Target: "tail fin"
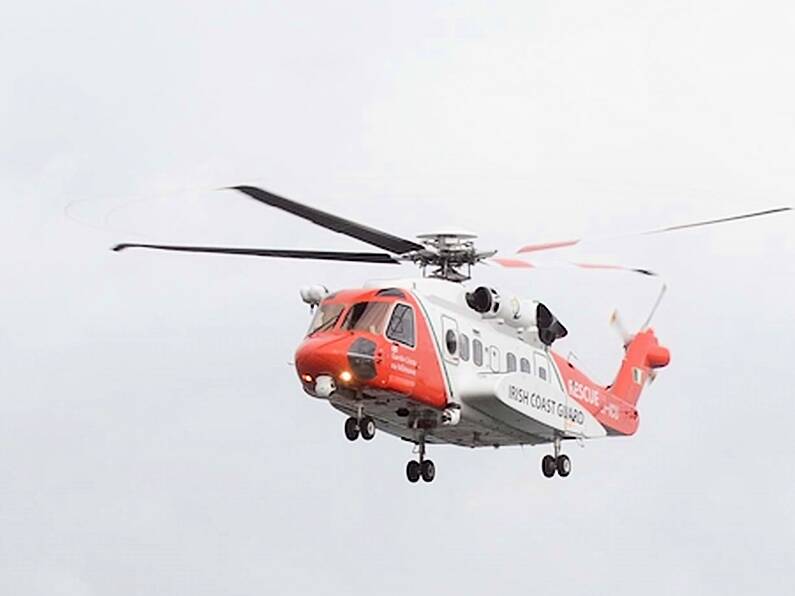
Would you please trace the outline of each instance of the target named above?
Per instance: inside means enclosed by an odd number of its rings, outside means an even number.
[[[653,377],[655,369],[667,366],[670,361],[670,353],[668,349],[660,345],[652,329],[649,328],[639,332],[626,343],[624,359],[616,377],[609,390],[612,394],[629,404],[635,407],[641,392],[647,381]]]

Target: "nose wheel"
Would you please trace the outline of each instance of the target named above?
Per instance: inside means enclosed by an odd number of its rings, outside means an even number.
[[[421,435],[419,445],[419,461],[412,460],[407,463],[406,470],[407,479],[412,483],[418,482],[420,478],[426,482],[432,482],[435,477],[435,465],[431,459],[425,459],[425,443],[424,436]]]
[[[368,416],[363,416],[359,421],[359,430],[361,437],[365,440],[371,440],[375,436],[376,428],[375,423],[372,417]]]
[[[560,438],[556,436],[554,443],[554,455],[545,455],[542,459],[541,463],[542,473],[545,477],[550,478],[554,476],[556,472],[560,477],[568,477],[571,471],[571,462],[568,456],[560,453]]]
[[[355,441],[359,436],[359,427],[358,422],[356,418],[350,417],[345,421],[344,430],[346,438],[350,441]]]
[[[350,417],[345,421],[344,430],[346,438],[350,441],[356,441],[360,436],[365,440],[370,440],[374,438],[376,431],[376,426],[372,417],[368,416],[363,416],[360,418]]]

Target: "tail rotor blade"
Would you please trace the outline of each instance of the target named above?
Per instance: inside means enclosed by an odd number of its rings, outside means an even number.
[[[621,339],[625,347],[629,344],[633,337],[626,328],[617,310],[614,310],[610,317],[610,326],[614,329]]]
[[[667,286],[664,282],[661,287],[658,295],[647,318],[641,328],[646,329],[650,325],[651,321],[659,306],[667,290]]]

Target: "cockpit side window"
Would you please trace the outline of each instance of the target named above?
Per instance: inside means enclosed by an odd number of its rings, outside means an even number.
[[[343,330],[351,330],[366,331],[378,335],[383,332],[388,312],[392,304],[387,302],[361,302],[353,305],[348,312],[342,325]]]
[[[340,304],[332,304],[326,303],[320,305],[317,309],[310,324],[307,334],[309,336],[322,331],[326,331],[334,327],[343,311],[344,305]]]
[[[386,335],[388,339],[404,344],[411,347],[415,347],[415,325],[413,309],[409,306],[404,304],[396,304],[387,328]]]

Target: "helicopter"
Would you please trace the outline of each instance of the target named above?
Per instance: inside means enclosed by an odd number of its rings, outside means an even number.
[[[509,268],[534,268],[526,254],[574,246],[583,239],[526,245],[510,258],[496,257],[497,250],[480,250],[475,243],[476,235],[460,232],[423,233],[412,241],[283,197],[254,186],[229,187],[254,200],[375,247],[383,252],[355,252],[125,243],[112,247],[116,252],[134,248],[185,252],[383,264],[415,263],[421,270],[420,277],[369,281],[359,288],[330,291],[322,285],[300,288],[301,297],[313,313],[306,335],[295,351],[295,370],[304,394],[327,403],[347,416],[342,429],[348,441],[371,441],[378,430],[414,444],[417,457],[409,460],[404,471],[410,483],[434,481],[437,466],[427,456],[428,445],[448,444],[472,448],[547,444],[553,449],[540,459],[543,477],[569,477],[572,468],[571,459],[562,451],[565,442],[635,434],[639,424],[638,402],[642,392],[671,361],[670,351],[660,343],[649,323],[666,290],[664,285],[646,322],[634,334],[626,331],[615,313],[611,321],[622,337],[625,352],[612,384],[601,386],[552,348],[555,342],[569,334],[567,329],[541,300],[509,294],[497,288],[470,283],[472,267],[485,262]],[[641,234],[656,234],[790,211],[790,207],[779,208],[651,230]],[[648,276],[657,275],[647,269],[581,263],[582,268],[621,269]]]

